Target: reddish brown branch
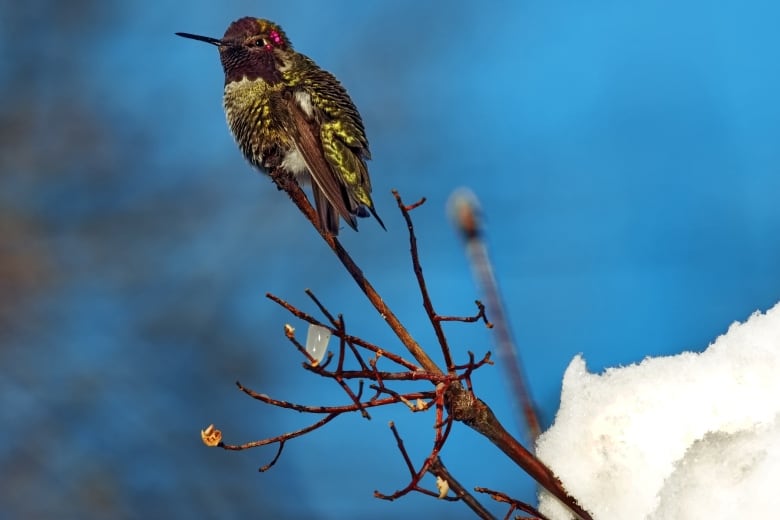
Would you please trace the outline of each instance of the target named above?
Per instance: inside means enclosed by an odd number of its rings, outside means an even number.
[[[311,366],[320,366],[315,359],[301,343],[296,339],[293,328],[289,326],[285,325],[285,335],[288,339],[296,348],[308,361]],[[330,361],[330,356],[325,364],[321,365],[321,368],[324,368]]]
[[[341,377],[336,377],[335,379],[342,388],[348,395],[353,402],[356,407],[361,413],[362,416],[366,419],[372,419],[366,409],[365,404],[361,400],[364,384],[363,380],[359,380],[359,389],[356,395]]]
[[[348,337],[346,333],[344,321],[343,316],[339,314],[337,322],[337,327],[338,335],[342,340],[349,348],[362,370],[367,371],[371,370],[366,364],[354,343],[345,339]]]
[[[482,487],[476,487],[475,490],[480,493],[485,493],[490,495],[492,499],[498,502],[506,503],[510,505],[510,508],[505,517],[505,520],[509,520],[512,513],[516,510],[520,510],[526,513],[532,514],[537,520],[549,520],[549,518],[544,515],[532,506],[524,502],[512,498],[504,493],[486,488]]]
[[[409,211],[416,208],[424,203],[425,199],[421,199],[418,203],[408,206],[404,205],[399,193],[394,190],[393,194],[407,226],[409,236],[411,257],[414,272],[422,298],[423,306],[433,328],[442,353],[444,357],[448,373],[453,373],[451,354],[447,339],[433,306],[424,277],[418,250],[416,237],[412,220]]]
[[[476,315],[468,317],[446,316],[439,315],[435,318],[439,321],[453,321],[469,323],[473,323],[481,319],[485,324],[487,328],[493,328],[493,324],[487,319],[485,312],[485,306],[479,300],[475,300],[475,304],[476,304],[478,308],[478,312]]]
[[[270,463],[261,467],[259,471],[265,471],[271,468],[276,462],[281,454],[282,448],[282,444],[291,439],[304,435],[325,425],[341,413],[331,413],[318,421],[302,429],[287,433],[274,437],[238,445],[233,445],[222,443],[218,445],[226,450],[239,451],[245,450],[276,443],[281,444],[276,455]]]
[[[336,324],[336,330],[338,334],[339,340],[339,354],[337,364],[336,373],[339,374],[343,371],[344,364],[346,351],[346,341],[344,337],[345,332],[344,330],[344,326],[341,315],[339,315],[339,318]]]
[[[308,295],[317,306],[320,310],[328,319],[335,328],[337,322],[326,308],[313,293],[310,289],[306,288],[304,292]]]
[[[385,393],[397,398],[399,401],[404,403],[413,412],[427,411],[431,406],[435,404],[434,398],[436,397],[436,392],[420,392],[426,396],[424,397],[416,397],[416,403],[414,403],[407,397],[411,394],[401,394],[384,386],[372,385],[369,387],[377,391],[377,396]],[[423,399],[429,399],[429,401],[423,401]]]
[[[403,458],[409,472],[412,477],[414,477],[416,472],[413,464],[404,445],[404,443],[393,421],[389,422],[389,426],[393,434],[400,452]]]
[[[433,383],[444,382],[453,380],[455,376],[442,375],[438,374],[430,374],[418,371],[393,372],[368,370],[345,370],[340,373],[326,370],[321,370],[320,367],[313,367],[308,365],[304,365],[305,369],[325,377],[333,378],[340,377],[344,379],[363,379],[397,381],[421,381],[425,380]]]
[[[447,385],[441,384],[437,386],[435,402],[437,412],[436,417],[434,445],[419,470],[415,470],[404,444],[394,424],[391,421],[390,426],[400,451],[404,459],[411,476],[410,482],[406,487],[388,495],[375,491],[374,496],[381,499],[394,500],[414,491],[447,499],[439,494],[421,487],[419,483],[434,462],[439,456],[441,450],[446,442],[453,423],[452,417],[443,418],[445,389]],[[449,497],[450,501],[457,499]]]
[[[465,370],[467,371],[464,375],[468,376],[475,370],[486,364],[492,365],[494,363],[491,359],[491,353],[487,352],[480,361],[475,361],[474,353],[470,351],[467,351],[467,355],[469,356],[469,361],[467,364],[459,365],[454,365],[455,370]]]
[[[461,421],[490,440],[530,476],[568,507],[578,518],[585,520],[592,520],[591,515],[579,505],[573,497],[569,496],[562,484],[550,469],[507,432],[487,405],[471,393],[466,391],[456,383],[450,386],[448,403],[449,411],[455,419]]]
[[[326,325],[312,316],[295,307],[284,300],[270,293],[266,293],[266,297],[281,306],[296,317],[311,324],[327,328],[332,328],[326,326]]]
[[[279,459],[281,455],[286,442],[285,440],[280,440],[278,443],[278,447],[277,452],[273,459],[267,464],[259,468],[259,472],[264,472],[270,469]]]
[[[464,502],[479,518],[491,520],[495,517],[451,474],[444,464],[440,457],[433,460],[428,469],[428,472],[441,479],[447,482],[450,491],[452,491],[456,497]]]
[[[419,371],[420,367],[396,354],[385,350],[377,346],[358,337],[347,334],[334,327],[329,327],[312,316],[297,308],[288,302],[268,292],[265,296],[279,305],[296,317],[311,324],[330,330],[331,334],[337,337],[343,337],[348,344],[356,345],[388,359],[410,370]]]
[[[418,202],[413,203],[410,205],[402,205],[401,207],[402,211],[408,213],[421,206],[427,201],[427,197],[422,197],[422,198],[417,201]],[[397,195],[397,191],[393,190],[394,195]]]
[[[300,412],[320,414],[338,414],[358,411],[363,407],[378,407],[397,403],[419,399],[429,399],[433,397],[434,392],[413,392],[402,394],[391,394],[391,397],[380,399],[374,399],[367,401],[361,402],[359,406],[354,403],[348,405],[334,406],[303,405],[273,398],[265,394],[256,392],[244,386],[237,380],[236,385],[243,392],[254,399],[279,408],[290,409]]]
[[[392,501],[397,499],[413,491],[450,501],[458,500],[458,497],[443,497],[438,493],[420,486],[419,483],[435,459],[438,458],[438,454],[449,432],[452,422],[451,420],[446,423],[446,432],[443,436],[443,440],[437,439],[431,454],[427,457],[419,471],[415,470],[413,464],[402,439],[394,423],[390,421],[389,425],[411,477],[409,483],[406,487],[388,495],[375,490],[373,495],[377,498]],[[440,426],[436,430],[442,430]]]

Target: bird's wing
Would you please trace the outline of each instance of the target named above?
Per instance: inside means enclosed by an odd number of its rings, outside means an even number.
[[[287,100],[292,125],[291,134],[297,147],[307,166],[312,178],[312,186],[315,202],[321,223],[335,234],[338,229],[338,219],[336,214],[341,216],[354,230],[357,226],[353,205],[343,186],[341,179],[336,175],[323,150],[317,122],[308,116],[292,94]]]
[[[342,183],[351,211],[361,217],[367,216],[366,207],[383,229],[387,229],[375,210],[371,194],[371,184],[366,162],[370,157],[369,146],[361,116],[344,88],[332,74],[317,67],[309,60],[311,66],[310,79],[320,85],[316,92],[308,92],[313,97],[316,93],[318,107],[313,115],[321,120],[320,135],[324,155],[333,170]]]

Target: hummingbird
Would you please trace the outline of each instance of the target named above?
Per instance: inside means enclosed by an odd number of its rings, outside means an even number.
[[[357,231],[357,217],[366,217],[370,214],[385,228],[375,209],[371,194],[371,184],[366,162],[370,157],[369,146],[360,114],[343,86],[332,74],[322,69],[310,58],[295,51],[283,30],[276,24],[268,20],[245,16],[231,23],[221,39],[179,32],[175,35],[208,43],[217,46],[225,76],[223,103],[228,125],[245,158],[260,171],[291,176],[299,183],[310,184],[316,209],[321,227],[333,235],[338,235],[340,218]]]

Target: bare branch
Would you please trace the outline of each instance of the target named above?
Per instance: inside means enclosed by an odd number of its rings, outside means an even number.
[[[313,293],[310,289],[305,289],[305,293],[310,297],[320,310],[328,319],[335,328],[337,322],[329,312]]]
[[[373,399],[368,401],[362,402],[358,405],[354,403],[347,405],[333,406],[304,405],[276,399],[264,394],[256,392],[244,386],[239,382],[235,382],[240,390],[249,396],[264,403],[280,408],[288,409],[300,412],[319,414],[338,414],[358,411],[363,407],[376,407],[399,403],[405,400],[427,399],[434,398],[435,392],[413,392],[402,394],[391,394],[391,397],[382,399]]]
[[[467,489],[458,482],[445,466],[440,457],[437,457],[428,468],[428,472],[446,481],[450,490],[472,510],[479,518],[491,520],[495,518]]]
[[[419,486],[419,482],[427,471],[431,464],[433,459],[438,458],[438,452],[441,447],[435,445],[430,455],[425,461],[419,471],[415,470],[413,464],[402,439],[394,423],[390,421],[389,425],[393,434],[400,452],[404,460],[411,477],[410,482],[406,487],[391,494],[384,494],[374,490],[374,497],[382,499],[392,501],[397,499],[413,491],[450,501],[457,501],[458,497],[440,497],[439,493]],[[452,421],[448,421],[447,425],[451,427]],[[441,429],[441,427],[437,427],[437,431]],[[447,435],[449,432],[449,428],[447,428]],[[440,444],[438,440],[436,444]],[[443,438],[446,439],[446,434]]]
[[[406,222],[409,236],[411,257],[414,271],[422,298],[423,306],[434,330],[438,342],[446,364],[448,373],[453,373],[451,354],[447,339],[445,335],[433,306],[427,287],[419,257],[416,237],[413,224],[409,212],[423,204],[425,199],[411,206],[405,206],[398,192],[392,191],[403,217]]]
[[[459,322],[472,323],[477,321],[481,319],[485,324],[488,329],[493,328],[493,324],[487,319],[485,312],[485,306],[479,300],[475,300],[475,304],[476,304],[478,308],[478,312],[476,315],[468,317],[443,316],[439,315],[436,319],[439,321],[455,321]]]
[[[310,366],[318,366],[317,360],[311,355],[305,347],[298,342],[295,336],[295,329],[289,325],[285,325],[285,335],[291,343],[295,346],[298,351],[306,357],[309,362]],[[330,360],[329,358],[325,364],[327,364]]]
[[[526,513],[532,514],[538,520],[549,520],[549,518],[544,515],[532,506],[524,502],[512,498],[504,493],[486,488],[482,487],[476,487],[474,490],[480,493],[485,493],[490,495],[494,501],[510,504],[510,508],[505,517],[504,518],[508,520],[513,512],[518,509]]]
[[[312,316],[297,308],[288,302],[268,292],[265,296],[279,305],[296,317],[308,323],[328,329],[334,337],[342,337],[346,340],[348,344],[355,345],[380,355],[410,370],[420,371],[420,367],[398,355],[381,348],[361,338],[347,334],[335,327],[329,327]]]
[[[277,453],[270,463],[261,467],[259,471],[265,471],[269,469],[277,462],[282,450],[282,444],[288,440],[298,437],[317,429],[325,425],[341,413],[331,413],[320,420],[302,429],[287,433],[274,437],[238,445],[233,445],[222,443],[218,446],[226,450],[236,451],[240,451],[276,443],[280,443]]]

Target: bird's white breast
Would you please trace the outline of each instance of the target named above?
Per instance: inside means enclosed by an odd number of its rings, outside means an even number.
[[[287,152],[282,162],[281,167],[292,173],[301,180],[307,180],[309,174],[308,167],[302,155],[296,146]]]

